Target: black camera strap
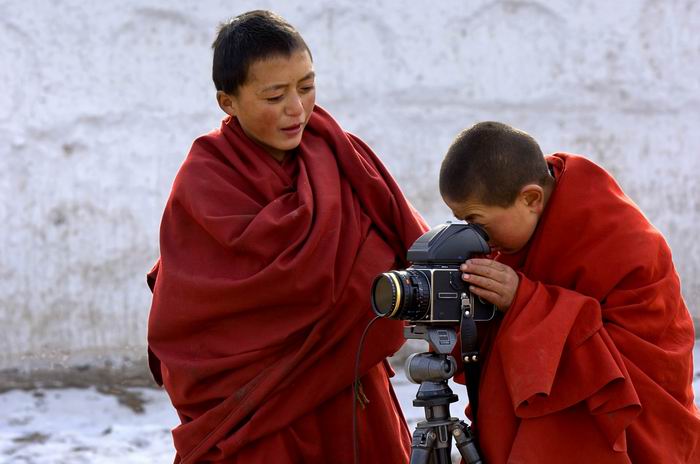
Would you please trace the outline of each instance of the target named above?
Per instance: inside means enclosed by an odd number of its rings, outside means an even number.
[[[472,423],[476,424],[478,406],[480,371],[480,361],[477,344],[477,331],[476,324],[474,320],[474,307],[471,295],[467,296],[462,294],[462,312],[460,326],[461,357],[464,368],[466,387],[472,414]]]

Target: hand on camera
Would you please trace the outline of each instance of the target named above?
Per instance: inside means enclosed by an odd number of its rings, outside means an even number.
[[[517,274],[513,269],[506,265],[490,259],[470,259],[460,266],[463,280],[470,284],[470,291],[485,300],[493,304],[500,310],[504,312],[509,308],[515,296],[519,282],[519,278]]]

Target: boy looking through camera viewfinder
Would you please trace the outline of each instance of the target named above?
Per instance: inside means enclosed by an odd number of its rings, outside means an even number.
[[[479,325],[479,345],[482,363],[476,431],[482,455],[487,463],[699,463],[700,416],[694,403],[692,355],[694,331],[667,242],[605,170],[583,157],[562,152],[545,157],[536,141],[529,134],[497,122],[482,122],[460,133],[447,152],[440,171],[440,193],[457,218],[480,225],[488,232],[493,259],[468,259],[460,268],[472,292],[500,308],[502,317]]]

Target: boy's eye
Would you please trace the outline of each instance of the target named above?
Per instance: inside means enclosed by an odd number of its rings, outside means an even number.
[[[272,103],[281,101],[283,97],[283,95],[279,95],[279,96],[270,97],[266,98],[267,101]]]
[[[301,88],[301,90],[305,93],[307,93],[313,90],[314,90],[315,86],[313,85],[309,85]]]

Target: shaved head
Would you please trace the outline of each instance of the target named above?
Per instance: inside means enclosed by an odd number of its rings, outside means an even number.
[[[532,183],[544,186],[552,181],[543,153],[535,139],[525,132],[499,122],[481,122],[459,133],[450,147],[442,163],[440,173],[439,186],[442,197],[454,201],[478,201],[484,204],[505,207],[510,206],[515,200],[522,187]]]

